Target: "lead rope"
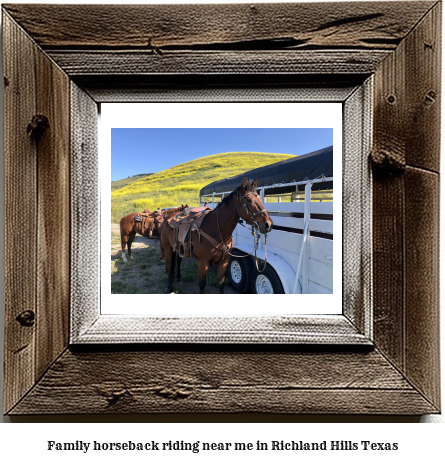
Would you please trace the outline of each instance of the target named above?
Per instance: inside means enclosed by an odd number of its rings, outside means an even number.
[[[259,270],[258,263],[258,259],[256,253],[256,252],[261,235],[259,234],[258,233],[257,243],[255,249],[255,262],[257,271],[261,273],[264,272],[267,265],[267,234],[265,234],[265,255],[264,266],[262,270]]]

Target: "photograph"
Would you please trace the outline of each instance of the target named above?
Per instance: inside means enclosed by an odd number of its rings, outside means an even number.
[[[333,128],[310,128],[306,129],[198,128],[139,129],[111,128],[111,159],[111,294],[220,293],[286,294],[331,294],[333,286]]]

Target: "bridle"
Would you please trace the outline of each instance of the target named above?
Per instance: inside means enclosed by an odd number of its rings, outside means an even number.
[[[258,193],[252,192],[248,192],[241,197],[239,191],[237,194],[237,213],[240,218],[241,216],[239,213],[239,206],[241,205],[244,209],[250,216],[250,218],[255,228],[259,230],[259,226],[255,218],[258,215],[266,212],[266,210],[262,210],[254,213],[249,210],[244,200],[245,198],[249,198],[249,194],[256,196],[256,197],[260,197]]]

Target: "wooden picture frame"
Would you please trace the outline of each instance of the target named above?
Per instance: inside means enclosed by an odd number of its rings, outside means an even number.
[[[8,415],[103,413],[164,413],[423,414],[440,412],[439,351],[439,135],[440,128],[441,2],[405,2],[196,5],[3,5],[4,88],[5,100],[5,364],[4,411]],[[72,171],[71,158],[78,155],[81,165],[93,171],[97,160],[90,156],[97,142],[96,127],[75,120],[94,121],[99,102],[144,100],[147,95],[162,91],[185,94],[197,89],[279,89],[359,86],[372,79],[372,113],[369,160],[372,166],[372,321],[364,321],[358,313],[352,323],[359,331],[370,327],[370,346],[344,341],[342,345],[247,345],[199,344],[114,345],[70,344],[70,304],[74,294],[82,296],[84,308],[91,306],[92,296],[75,288],[70,278],[74,268],[90,264],[71,261],[74,248],[83,247],[73,226],[86,221],[80,204],[73,210],[70,200],[74,179],[82,183],[82,172]],[[84,181],[85,200],[96,194]]]

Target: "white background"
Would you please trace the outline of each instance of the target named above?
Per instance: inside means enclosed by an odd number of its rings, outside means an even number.
[[[31,417],[14,419],[14,424],[10,423],[11,419],[3,417],[4,424],[0,425],[0,460],[4,463],[39,463],[44,460],[46,464],[61,464],[97,463],[100,458],[112,464],[120,464],[124,462],[147,464],[152,462],[172,464],[180,461],[186,463],[248,463],[249,459],[264,463],[274,461],[284,464],[308,463],[308,458],[316,464],[334,460],[344,464],[371,464],[418,463],[425,462],[430,464],[443,463],[443,439],[445,435],[445,417],[441,415],[423,416],[420,422],[441,423],[428,425],[392,423],[408,421],[418,422],[419,418],[346,416],[296,417],[280,416],[264,417],[250,416],[248,422],[262,422],[258,424],[244,424],[245,416],[220,416],[181,417],[164,416],[92,416]],[[256,452],[197,454],[186,453],[158,454],[120,452],[103,455],[78,452],[46,452],[46,440],[71,441],[114,441],[178,440],[239,441],[274,440],[276,439],[319,441],[324,440],[370,440],[399,443],[399,452],[357,452],[353,451],[322,453],[293,453],[289,452],[261,453]],[[444,390],[445,356],[442,343],[442,398],[445,402]],[[2,318],[0,332],[0,350],[3,351],[3,338],[4,322]],[[186,424],[162,424],[162,422],[178,422],[197,421],[202,423]],[[444,206],[445,200],[442,188],[442,220],[445,216]],[[0,196],[4,190],[2,173],[0,173]],[[441,257],[442,283],[444,266],[442,247]],[[126,425],[115,424],[114,422],[143,422]],[[442,118],[442,148],[445,141]],[[4,264],[4,251],[0,247],[0,253]],[[440,326],[444,335],[444,317]],[[188,2],[170,0],[169,3],[184,3]],[[0,207],[4,218],[3,198]],[[79,0],[71,3],[91,3]],[[303,424],[316,421],[320,424]],[[66,422],[61,426],[54,422]],[[241,0],[237,3],[252,3]],[[100,426],[90,422],[101,422]],[[217,423],[206,425],[212,421]],[[223,423],[229,421],[234,424]],[[4,234],[2,227],[0,233]]]
[[[149,300],[146,294],[111,294],[110,255],[111,240],[110,235],[111,211],[110,185],[111,179],[111,128],[182,128],[333,128],[334,164],[334,178],[335,186],[341,187],[342,163],[342,103],[151,103],[145,104],[136,103],[132,104],[101,104],[100,139],[101,205],[101,314],[130,314],[137,308],[139,314],[155,316],[158,308],[166,308],[166,305],[156,305],[169,297],[171,308],[183,311],[179,316],[199,315],[196,310],[200,308],[206,309],[202,316],[243,316],[250,309],[250,314],[259,315],[282,315],[285,307],[287,315],[322,314],[342,314],[342,240],[341,221],[335,220],[342,217],[342,208],[341,189],[336,188],[334,206],[334,294],[316,295],[267,295],[259,296],[232,294],[227,294],[222,298],[215,299],[215,295],[208,294],[200,295],[199,299],[202,305],[196,306],[196,295],[191,294],[171,295],[151,295]],[[270,305],[252,306],[250,300],[260,298],[269,301]],[[172,305],[181,298],[181,306]],[[146,172],[150,172],[150,167],[146,166]],[[188,305],[191,310],[183,310]],[[196,207],[200,199],[196,199]],[[184,315],[184,311],[192,312]]]

